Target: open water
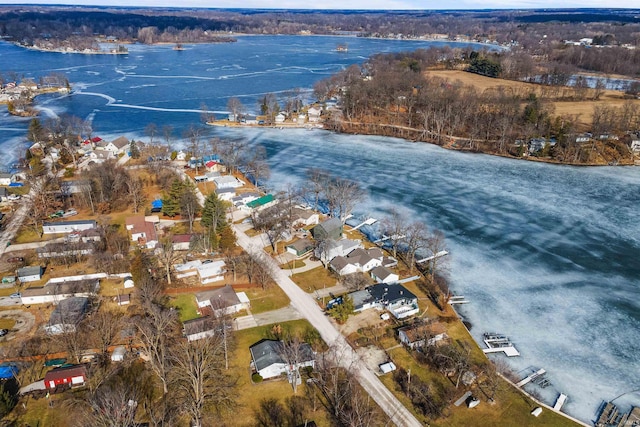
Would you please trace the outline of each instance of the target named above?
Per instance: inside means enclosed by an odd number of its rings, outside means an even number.
[[[381,218],[393,208],[444,232],[450,253],[448,264],[453,290],[472,302],[460,307],[460,313],[473,324],[472,333],[478,341],[486,331],[506,333],[515,343],[522,356],[507,361],[515,372],[533,366],[546,369],[552,385],[543,390],[534,385],[529,387],[552,405],[559,391],[569,395],[565,411],[585,421],[593,420],[600,401],[624,394],[615,403],[640,405],[640,396],[632,391],[640,388],[640,225],[640,169],[617,167],[567,167],[449,151],[430,145],[380,137],[337,135],[325,131],[209,128],[210,136],[241,139],[266,147],[273,173],[267,185],[276,189],[303,181],[306,169],[313,166],[359,181],[368,191],[368,198],[359,206],[357,214]],[[401,51],[430,45],[425,42],[290,36],[243,36],[236,44],[188,46],[184,52],[172,51],[170,46],[131,46],[127,56],[57,54],[31,51],[0,43],[0,62],[5,73],[10,70],[36,78],[54,71],[67,73],[74,87],[73,95],[41,97],[37,102],[45,117],[68,113],[93,121],[94,135],[110,138],[122,135],[143,138],[143,128],[150,122],[173,125],[177,138],[190,124],[199,122],[201,102],[211,110],[225,113],[228,96],[239,96],[249,111],[257,111],[257,99],[269,92],[280,94],[297,87],[310,99],[313,83],[376,52]],[[0,118],[0,154],[8,166],[18,148],[22,151],[28,120],[2,114]],[[349,53],[334,52],[336,44],[347,41]]]

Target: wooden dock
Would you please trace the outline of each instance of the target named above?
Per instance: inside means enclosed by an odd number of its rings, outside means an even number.
[[[566,401],[568,396],[562,393],[560,393],[553,407],[553,410],[559,412]]]
[[[519,388],[538,378],[546,373],[546,369],[541,368],[540,369],[527,376],[520,381],[516,384]]]

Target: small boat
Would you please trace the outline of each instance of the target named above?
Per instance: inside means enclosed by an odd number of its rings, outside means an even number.
[[[335,50],[338,52],[348,52],[348,48],[346,44],[338,44]]]
[[[184,49],[182,44],[181,43],[177,43],[173,48],[173,50],[179,51],[183,51]]]

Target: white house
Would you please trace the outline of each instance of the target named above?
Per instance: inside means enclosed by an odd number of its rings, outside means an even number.
[[[296,206],[292,210],[292,225],[294,228],[320,224],[319,223],[319,214],[309,209],[305,209]]]
[[[231,203],[232,202],[234,206],[239,207],[244,206],[248,203],[254,200],[257,200],[261,196],[259,193],[255,192],[244,192],[246,193],[241,193],[231,199]]]
[[[204,262],[200,265],[195,268],[202,284],[206,284],[222,280],[224,280],[224,273],[226,272],[225,268],[224,270],[225,264],[224,260],[217,260],[209,262]]]
[[[0,185],[4,186],[8,186],[16,180],[15,174],[7,173],[2,173],[4,172],[0,173]]]
[[[217,313],[221,312],[228,314],[236,313],[240,311],[249,309],[250,305],[249,299],[244,292],[240,292],[236,293],[230,285],[225,286],[214,290],[202,292],[195,295],[198,308],[201,314],[205,315],[211,313]]]
[[[395,273],[387,268],[383,266],[378,266],[371,270],[371,276],[376,282],[383,283],[393,283],[399,281],[399,275]]]
[[[130,142],[126,137],[122,136],[110,142],[100,141],[96,146],[96,150],[101,150],[108,151],[115,154],[118,154],[127,152],[130,145]]]
[[[633,134],[632,136],[631,134],[630,148],[633,152],[637,154],[640,153],[640,135],[637,135]]]
[[[264,379],[276,377],[285,374],[289,371],[297,370],[302,367],[315,367],[315,354],[308,343],[301,343],[296,351],[297,355],[296,360],[287,360],[285,345],[281,341],[269,340],[262,340],[250,347],[250,351],[252,359],[251,364],[252,369]]]
[[[275,123],[279,124],[284,123],[285,119],[285,115],[282,113],[278,113],[275,117]]]
[[[105,162],[108,160],[116,158],[115,157],[113,153],[113,152],[105,150],[95,150],[88,153],[89,160],[90,159],[93,163],[97,163],[97,164]]]
[[[87,230],[96,229],[98,223],[94,220],[76,220],[74,221],[44,222],[43,223],[43,234],[64,234]]]
[[[206,316],[194,319],[183,322],[183,332],[188,341],[194,341],[205,338],[214,336],[215,332],[218,327],[215,317],[211,316]]]
[[[219,189],[236,188],[241,187],[245,184],[237,178],[231,175],[224,175],[222,176],[214,177],[212,181],[216,184],[216,188]]]
[[[189,250],[190,248],[190,243],[192,235],[190,234],[177,234],[172,236],[172,242],[173,250]]]
[[[40,266],[26,266],[28,267],[23,267],[17,270],[17,274],[18,280],[22,283],[31,282],[41,280],[43,272],[43,268]]]
[[[321,110],[320,109],[315,107],[312,107],[308,109],[307,113],[309,122],[314,123],[318,122],[320,119],[321,114]]]
[[[419,311],[417,297],[402,285],[390,283],[390,284],[382,283],[368,287],[364,290],[353,292],[348,295],[353,301],[355,311],[362,311],[371,308],[382,310],[387,309],[396,319],[402,319],[417,314]]]
[[[335,240],[331,239],[327,239],[320,245],[318,247],[315,252],[316,257],[326,262],[330,261],[334,258],[338,256],[344,257],[357,248],[363,248],[363,244],[360,240],[346,239]]]
[[[33,287],[21,290],[21,301],[23,305],[40,304],[46,304],[51,303],[56,304],[66,299],[77,297],[81,297],[88,298],[97,294],[100,287],[98,279],[88,279],[84,280],[79,280],[64,282],[57,282],[55,283],[49,282],[42,287]]]
[[[185,161],[187,156],[185,152],[181,150],[177,152],[176,156],[176,160],[179,161]]]
[[[217,196],[219,200],[227,201],[231,201],[236,195],[236,193],[234,188],[219,188],[215,190]]]
[[[340,275],[345,275],[357,272],[368,272],[374,268],[382,265],[382,261],[384,257],[382,251],[378,248],[371,248],[367,250],[361,248],[357,248],[350,252],[346,257],[342,256],[337,256],[330,261],[330,266],[334,271]]]

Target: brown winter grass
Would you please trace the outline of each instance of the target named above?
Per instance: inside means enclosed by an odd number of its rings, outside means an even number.
[[[425,73],[429,76],[442,78],[452,82],[459,81],[465,85],[472,86],[480,92],[490,91],[494,91],[500,88],[512,93],[523,94],[534,93],[540,96],[545,87],[541,85],[502,79],[492,78],[458,70],[430,70]],[[596,106],[620,107],[627,102],[633,102],[640,107],[640,100],[633,100],[625,99],[622,91],[605,90],[598,101],[587,99],[583,101],[559,101],[553,102],[555,109],[554,116],[578,116],[577,123],[581,130],[588,130],[594,110]]]
[[[304,272],[292,274],[291,278],[302,290],[309,293],[318,290],[331,287],[336,285],[337,281],[329,269],[320,266],[318,267]]]

